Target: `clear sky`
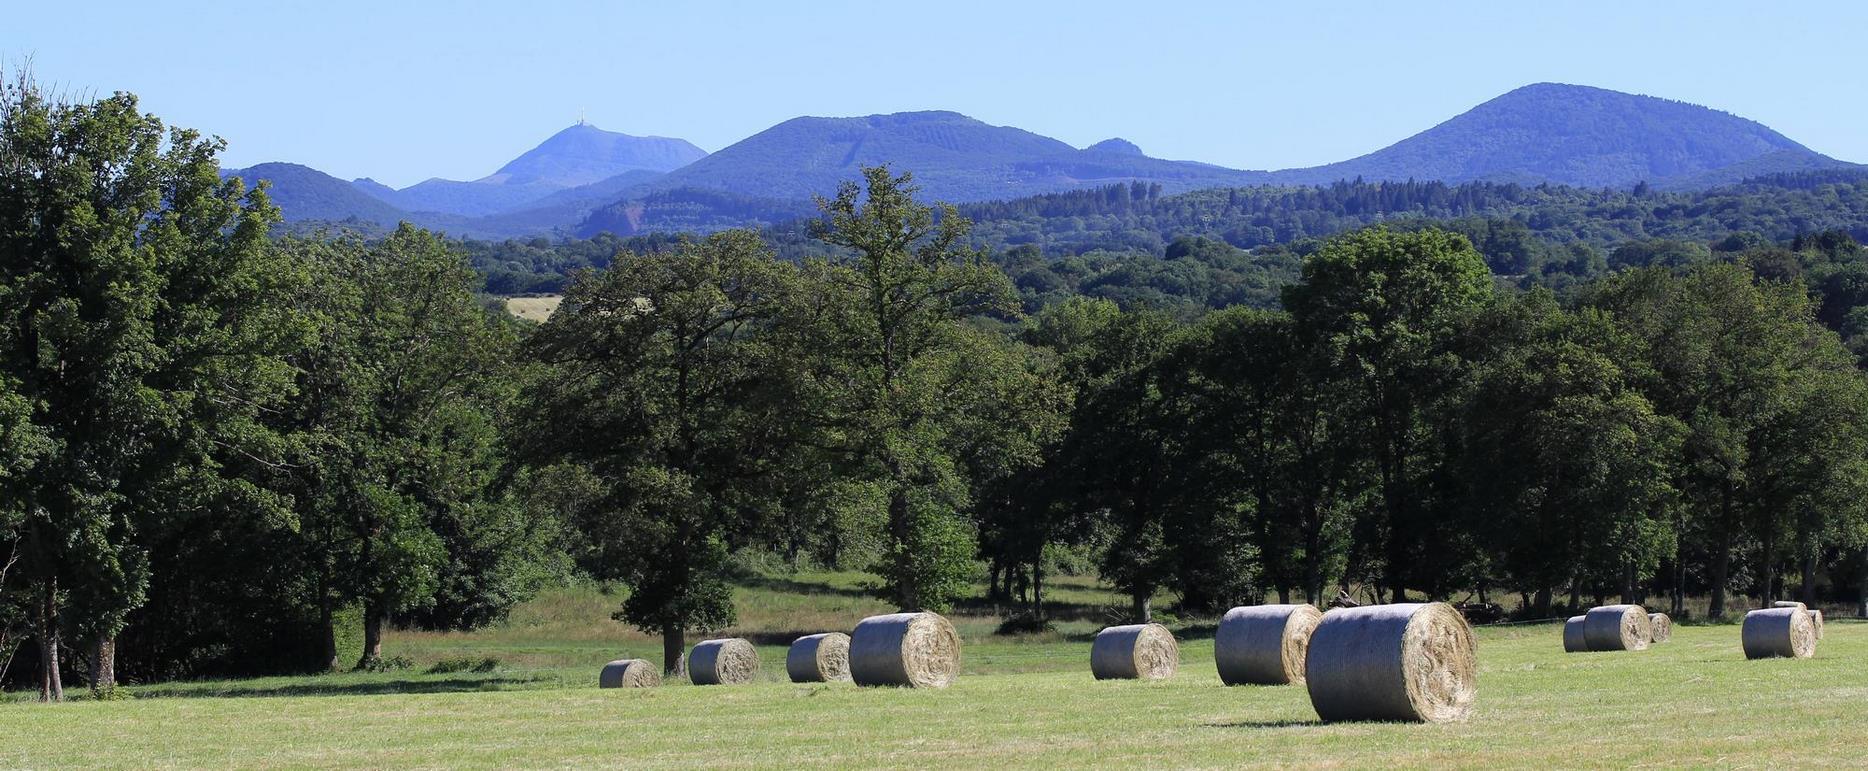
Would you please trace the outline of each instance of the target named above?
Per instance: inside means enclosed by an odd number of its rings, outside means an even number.
[[[343,178],[369,176],[399,187],[430,177],[476,179],[583,115],[602,129],[685,138],[712,152],[789,117],[948,109],[1085,145],[1114,135],[1131,139],[1151,155],[1257,169],[1315,165],[1370,152],[1518,86],[1542,80],[1584,84],[1705,104],[1760,121],[1822,153],[1867,162],[1868,3],[1858,2],[1278,2],[888,2],[548,2],[149,2],[8,0],[0,28],[0,61],[10,71],[29,57],[38,80],[71,93],[131,91],[164,120],[223,136],[230,168],[276,159],[304,163]]]

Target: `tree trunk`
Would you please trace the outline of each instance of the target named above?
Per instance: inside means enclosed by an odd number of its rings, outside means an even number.
[[[382,645],[383,615],[378,604],[372,601],[364,604],[364,635],[363,650],[356,667],[358,669],[365,669],[381,659]]]
[[[40,610],[40,626],[38,633],[41,672],[40,683],[42,702],[63,702],[63,690],[59,656],[60,647],[57,598],[57,581],[54,577],[47,580],[42,604]]]
[[[889,509],[889,529],[893,546],[894,572],[894,593],[899,609],[905,611],[919,610],[923,603],[914,579],[913,553],[909,543],[910,537],[909,506],[905,490],[906,483],[900,479],[898,474],[890,494]]]
[[[1290,592],[1289,587],[1280,585],[1277,589],[1280,604],[1290,604]]]
[[[1150,623],[1152,619],[1151,597],[1152,592],[1144,592],[1138,591],[1132,595],[1132,615],[1136,623]]]
[[[1679,554],[1679,550],[1676,546],[1676,554],[1674,562],[1674,578],[1671,597],[1670,610],[1670,615],[1677,619],[1684,619],[1685,615],[1686,575],[1685,565]]]
[[[1044,617],[1042,602],[1042,560],[1035,558],[1032,567],[1032,598],[1031,607],[1034,618],[1038,623],[1042,624]]]
[[[663,628],[662,636],[664,660],[664,677],[679,677],[684,673],[685,632],[684,627],[676,626]]]
[[[1714,556],[1712,573],[1710,579],[1708,617],[1712,619],[1722,619],[1725,613],[1726,597],[1726,585],[1729,579],[1731,556],[1730,539],[1729,535],[1722,535],[1717,545],[1717,552]]]
[[[1862,552],[1860,563],[1860,570],[1858,582],[1858,617],[1868,618],[1868,547],[1865,547]]]
[[[102,694],[113,690],[116,684],[115,669],[115,637],[99,634],[93,642],[93,666],[91,687],[94,692]]]
[[[1801,584],[1799,593],[1801,602],[1811,606],[1816,605],[1815,590],[1816,555],[1806,553],[1801,562]]]
[[[328,599],[321,602],[319,617],[319,644],[318,659],[320,671],[335,671],[339,666],[334,612]]]
[[[1535,615],[1540,618],[1546,618],[1550,616],[1553,591],[1549,586],[1538,589],[1532,606],[1535,611]]]
[[[1780,595],[1780,587],[1778,583],[1778,564],[1775,557],[1775,542],[1772,530],[1767,523],[1761,542],[1760,551],[1760,569],[1758,592],[1760,608],[1770,608],[1774,600]]]
[[[1573,580],[1570,587],[1569,606],[1571,613],[1580,609],[1581,601],[1581,590],[1580,581]]]

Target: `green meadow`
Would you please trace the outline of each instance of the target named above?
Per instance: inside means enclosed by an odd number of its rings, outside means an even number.
[[[1868,699],[1868,624],[1834,618],[1814,659],[1747,662],[1741,655],[1737,625],[1679,626],[1672,641],[1644,652],[1563,654],[1556,624],[1479,628],[1480,692],[1475,718],[1463,724],[1320,724],[1302,687],[1224,687],[1214,673],[1210,621],[1176,623],[1184,661],[1177,677],[1158,683],[1094,681],[1088,671],[1089,639],[1121,599],[1083,580],[1057,586],[1058,630],[1041,634],[997,636],[998,610],[967,606],[952,615],[965,640],[962,679],[948,690],[860,689],[848,684],[794,685],[784,680],[785,643],[792,634],[851,627],[861,616],[890,609],[866,594],[859,574],[810,573],[748,580],[737,593],[741,626],[728,631],[760,643],[762,679],[748,686],[599,690],[594,682],[601,663],[618,657],[658,658],[659,642],[608,619],[617,599],[594,587],[553,591],[519,608],[507,622],[475,633],[395,632],[384,652],[413,661],[407,670],[130,686],[130,699],[37,706],[15,693],[0,709],[0,767],[877,767],[1283,766],[1418,767],[1839,766],[1861,762],[1862,706]],[[428,673],[442,661],[490,659],[491,672]]]

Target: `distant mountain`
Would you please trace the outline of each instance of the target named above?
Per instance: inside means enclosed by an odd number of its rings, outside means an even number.
[[[565,129],[478,181],[431,180],[398,191],[365,178],[346,184],[303,166],[273,163],[255,167],[275,179],[274,195],[291,220],[355,218],[392,225],[400,218],[482,238],[577,232],[707,229],[809,213],[811,196],[833,194],[840,183],[856,179],[861,165],[885,164],[914,174],[924,199],[962,203],[1006,199],[1128,182],[1157,183],[1166,194],[1202,188],[1326,184],[1344,179],[1482,181],[1622,188],[1644,181],[1660,189],[1703,189],[1778,174],[1868,170],[1815,152],[1756,122],[1700,106],[1588,87],[1545,83],[1519,88],[1374,153],[1321,167],[1246,172],[1202,163],[1151,158],[1127,139],[1107,139],[1083,149],[1015,127],[994,126],[954,112],[913,112],[850,118],[800,117],[773,126],[709,156],[684,140],[623,135],[582,124]]]
[[[1145,155],[1139,146],[1127,140],[1120,138],[1110,138],[1089,146],[1086,150],[1093,152],[1103,152],[1124,155],[1141,156]]]
[[[1644,180],[1656,186],[1707,186],[1763,174],[1851,165],[1820,155],[1757,122],[1692,104],[1583,86],[1542,83],[1515,89],[1425,131],[1368,155],[1319,167],[1281,171],[1274,176],[1279,183],[1318,184],[1359,177],[1370,180],[1495,181],[1529,183],[1551,182],[1583,187],[1627,187]]]
[[[886,163],[898,170],[912,172],[927,199],[961,202],[1008,198],[1136,180],[1159,182],[1171,191],[1264,181],[1267,175],[1151,158],[1134,151],[1080,150],[1060,141],[1017,128],[993,126],[954,112],[930,111],[847,118],[804,117],[788,120],[668,174],[649,186],[651,190],[712,189],[760,199],[803,199],[833,193],[839,183],[856,177],[860,166]]]
[[[315,220],[336,222],[355,220],[393,227],[400,221],[411,218],[407,213],[364,192],[355,185],[306,166],[289,163],[274,162],[259,164],[248,168],[222,171],[223,176],[239,176],[249,187],[264,179],[270,182],[269,197],[289,221]]]
[[[500,185],[522,185],[545,184],[566,188],[596,183],[629,171],[671,171],[699,160],[708,153],[681,138],[641,137],[602,130],[582,122],[561,131],[502,167],[492,175],[477,181]]]
[[[497,172],[472,182],[434,178],[396,191],[366,178],[353,183],[361,190],[400,209],[413,212],[435,212],[472,217],[514,212],[541,206],[544,199],[560,191],[599,184],[626,174],[659,173],[678,168],[705,156],[706,152],[684,140],[661,137],[641,137],[603,130],[581,122],[563,130],[501,167]]]

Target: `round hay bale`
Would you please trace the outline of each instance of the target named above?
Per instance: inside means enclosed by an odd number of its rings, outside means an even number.
[[[1305,683],[1305,660],[1312,633],[1324,614],[1309,604],[1276,604],[1232,608],[1222,617],[1215,636],[1215,658],[1220,677],[1226,685],[1255,684],[1275,685]]]
[[[1807,606],[1804,603],[1796,601],[1774,601],[1772,607],[1777,608],[1795,608],[1801,610],[1807,610]]]
[[[1306,659],[1307,688],[1314,709],[1323,721],[1362,720],[1388,720],[1434,722],[1459,721],[1469,718],[1476,693],[1476,657],[1473,631],[1464,617],[1447,603],[1406,603],[1334,609],[1324,614],[1311,638]]]
[[[1091,653],[1091,668],[1095,679],[1134,679],[1157,680],[1170,677],[1178,670],[1179,652],[1177,641],[1165,626],[1151,623],[1110,627],[1101,630],[1094,641]]]
[[[1812,609],[1807,611],[1811,619],[1814,632],[1815,639],[1820,640],[1824,638],[1824,618],[1821,609]]]
[[[759,672],[760,664],[757,652],[751,642],[742,638],[725,638],[701,641],[691,649],[688,662],[690,681],[696,685],[736,685],[751,682]]]
[[[600,673],[599,684],[601,688],[627,688],[660,686],[661,678],[659,670],[648,661],[640,659],[625,659],[610,662],[604,666]]]
[[[1810,614],[1798,608],[1787,607],[1752,610],[1745,616],[1741,631],[1743,649],[1748,659],[1779,657],[1808,658],[1813,655],[1816,644],[1816,634]]]
[[[1784,606],[1750,611],[1745,617],[1741,632],[1743,645],[1747,658],[1791,657],[1804,658],[1813,655],[1817,637],[1813,613],[1791,606]]]
[[[1649,617],[1651,632],[1650,638],[1653,643],[1663,643],[1670,641],[1672,626],[1671,618],[1666,613],[1651,613]]]
[[[1563,646],[1565,652],[1588,652],[1589,648],[1584,630],[1586,616],[1575,616],[1570,618],[1565,622],[1563,630]]]
[[[1590,651],[1644,650],[1648,647],[1651,636],[1649,617],[1645,609],[1637,605],[1620,604],[1593,608],[1585,614],[1584,633]]]
[[[791,681],[796,683],[817,682],[850,681],[849,656],[850,636],[842,633],[833,632],[803,636],[793,642],[788,651],[786,666]]]
[[[959,670],[961,641],[953,626],[939,614],[928,612],[912,612],[872,616],[861,621],[852,632],[849,647],[850,674],[857,685],[871,686],[946,687],[956,678]]]

